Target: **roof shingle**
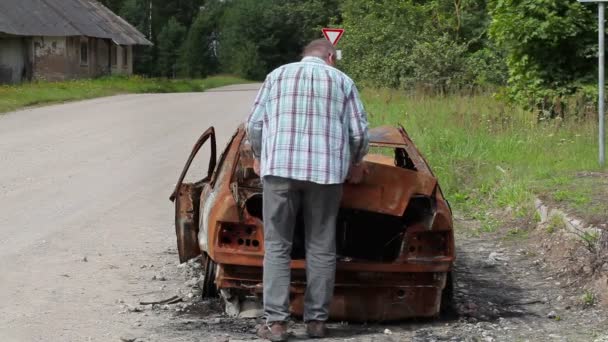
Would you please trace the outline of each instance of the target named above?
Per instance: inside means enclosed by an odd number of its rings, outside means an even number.
[[[122,18],[115,14],[102,4],[94,0],[0,0],[0,32],[14,35],[29,36],[86,36],[99,38],[112,39],[117,45],[153,45],[144,35]]]

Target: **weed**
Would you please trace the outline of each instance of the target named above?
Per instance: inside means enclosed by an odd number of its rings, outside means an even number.
[[[483,219],[481,227],[481,231],[487,233],[491,233],[496,232],[499,226],[499,222],[492,218],[488,218],[484,220]]]
[[[556,201],[563,202],[570,202],[576,205],[584,205],[590,202],[590,198],[583,193],[576,191],[569,190],[563,189],[559,189],[561,190],[557,190],[553,193],[553,197]]]
[[[539,223],[541,222],[542,218],[541,219],[541,214],[537,211],[535,211],[534,214],[533,218],[534,222]]]
[[[595,304],[596,298],[594,293],[588,290],[587,289],[581,297],[582,303],[586,306],[591,306]]]
[[[592,232],[586,231],[582,233],[581,238],[590,246],[594,246],[597,242],[599,239],[599,233],[595,231]]]
[[[554,176],[556,177],[552,177],[548,182],[550,184],[556,186],[560,186],[569,184],[571,182],[571,178],[566,176]]]
[[[535,220],[537,214],[538,215],[539,215],[534,206],[533,205],[532,201],[529,201],[529,205],[521,205],[518,207],[516,207],[515,214],[516,218],[522,218]],[[538,216],[539,221],[540,220],[540,216]]]
[[[519,228],[512,228],[507,231],[507,236],[505,237],[509,240],[515,240],[526,239],[528,236],[528,230]]]
[[[569,197],[569,192],[565,190],[558,190],[553,193],[553,197],[556,201],[561,202],[562,202],[568,199]]]
[[[552,215],[550,218],[546,228],[547,233],[551,234],[557,231],[557,230],[565,228],[565,225],[561,216],[559,215]]]

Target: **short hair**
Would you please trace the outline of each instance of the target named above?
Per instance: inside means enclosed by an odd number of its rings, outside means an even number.
[[[316,39],[311,42],[303,49],[302,56],[306,57],[307,56],[312,56],[316,57],[325,58],[330,54],[336,55],[337,53],[335,47],[327,39],[322,38],[320,39]]]

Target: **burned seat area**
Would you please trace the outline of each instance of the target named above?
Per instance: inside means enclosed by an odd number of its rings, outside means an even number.
[[[354,185],[346,184],[337,223],[337,252],[339,261],[358,262],[391,263],[408,254],[413,241],[408,242],[408,238],[412,240],[415,236],[407,232],[412,229],[430,229],[436,212],[436,201],[434,197],[436,186],[435,178],[417,172],[415,165],[404,148],[374,148],[374,152],[385,152],[370,154],[365,158],[371,172],[362,184]],[[240,156],[233,184],[233,191],[243,215],[263,220],[262,203],[262,185],[260,179],[253,171],[253,156],[248,143],[245,139],[240,148]],[[292,249],[292,260],[305,259],[305,230],[302,216],[298,214]],[[447,242],[437,241],[439,248],[433,254],[445,255],[448,249]]]

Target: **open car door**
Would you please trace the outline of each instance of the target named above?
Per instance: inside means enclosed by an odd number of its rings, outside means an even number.
[[[210,181],[216,165],[216,140],[214,127],[209,127],[201,136],[195,144],[179,178],[175,188],[169,199],[175,203],[175,225],[179,257],[181,263],[185,262],[201,254],[200,248],[198,242],[198,228],[200,195],[205,184]],[[185,177],[196,155],[208,140],[210,140],[210,157],[208,169],[206,177],[194,183],[184,183]]]

